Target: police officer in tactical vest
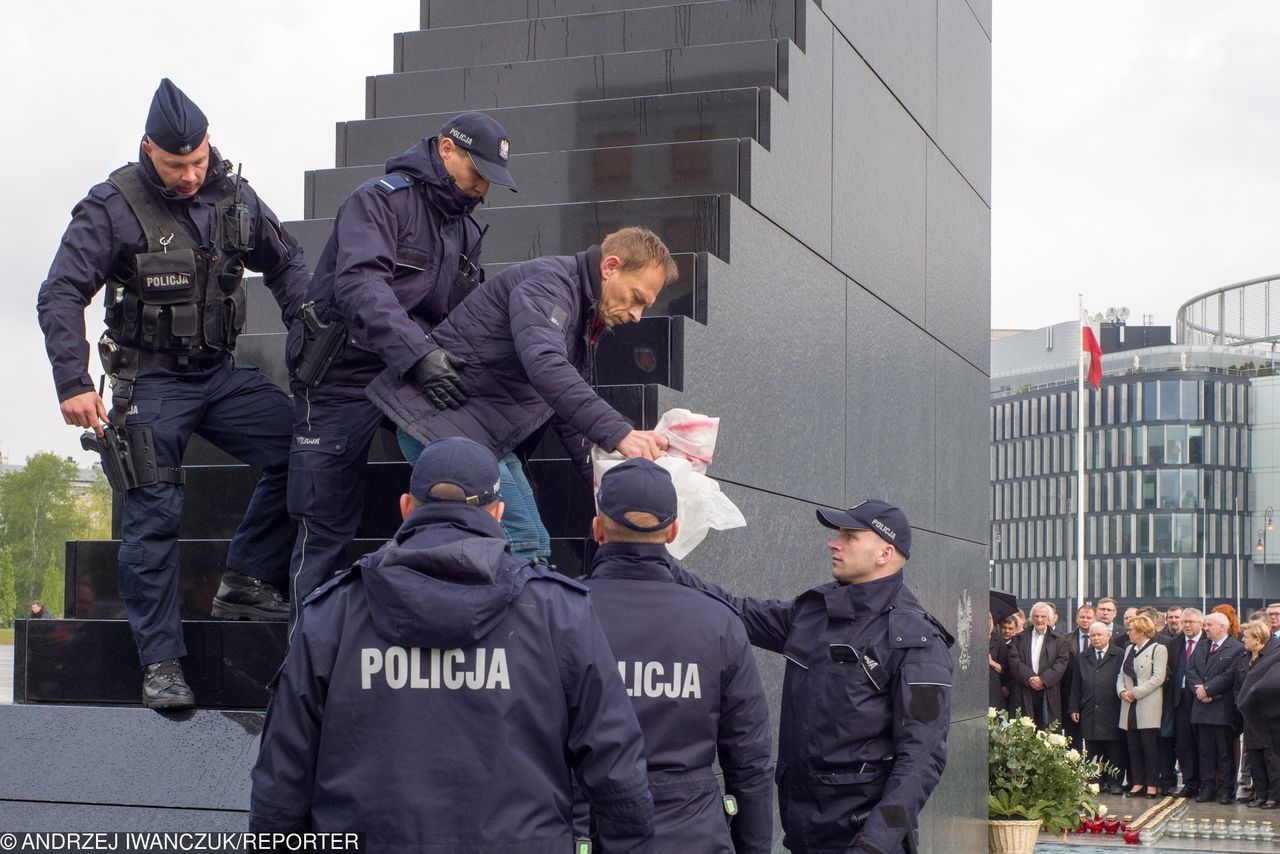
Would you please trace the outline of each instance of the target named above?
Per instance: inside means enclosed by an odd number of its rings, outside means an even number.
[[[654,796],[656,820],[655,852],[715,854],[769,854],[772,842],[772,744],[767,703],[748,638],[735,609],[721,598],[677,584],[671,571],[677,565],[666,548],[678,532],[676,492],[669,473],[656,463],[640,457],[616,465],[602,476],[592,531],[598,546],[587,584],[644,734],[650,789]],[[717,756],[724,775],[724,797],[712,768]]]
[[[450,438],[431,443],[417,460],[400,507],[403,523],[391,541],[307,596],[269,706],[253,777],[249,826],[256,831],[361,831],[370,851],[569,852],[573,849],[571,779],[576,777],[592,810],[602,853],[652,851],[653,805],[646,780],[643,737],[587,592],[581,584],[512,554],[500,523],[499,465],[492,453],[469,439]]]
[[[776,777],[784,844],[791,852],[915,852],[916,817],[944,770],[952,684],[951,634],[923,608],[905,584],[903,570],[911,551],[911,529],[905,513],[888,502],[871,499],[845,511],[818,509],[818,522],[837,533],[828,543],[833,581],[810,590],[791,600],[764,600],[733,596],[676,566],[673,572],[678,581],[723,595],[737,607],[752,644],[786,657]]]
[[[119,168],[78,203],[38,298],[38,313],[65,423],[88,429],[82,442],[102,453],[104,468],[114,488],[123,491],[119,564],[121,590],[144,668],[143,703],[155,709],[182,709],[195,704],[178,659],[186,654],[180,617],[178,535],[185,479],[181,457],[193,432],[263,472],[247,511],[229,546],[226,569],[213,602],[213,616],[228,619],[286,620],[289,607],[281,595],[294,533],[284,505],[292,408],[285,393],[255,368],[236,365],[231,353],[245,322],[246,298],[241,276],[246,268],[262,273],[286,320],[296,313],[308,277],[301,249],[269,209],[210,144],[206,116],[176,85],[164,78],[152,99],[138,161]],[[84,309],[100,290],[105,290],[106,332],[97,344],[105,371],[112,377],[113,399],[110,415],[89,374]]]
[[[450,118],[438,133],[388,161],[385,175],[364,182],[342,203],[306,294],[300,321],[291,331],[287,347],[295,402],[294,452],[290,459],[288,509],[298,523],[298,538],[291,562],[293,607],[341,566],[362,516],[365,463],[374,434],[385,418],[365,394],[371,382],[411,383],[439,407],[456,407],[466,398],[455,358],[428,343],[427,334],[484,279],[480,263],[483,233],[471,216],[494,184],[516,190],[516,183],[507,168],[511,148],[505,130],[490,115],[469,111]]]

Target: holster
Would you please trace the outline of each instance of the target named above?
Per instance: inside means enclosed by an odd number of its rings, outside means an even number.
[[[308,302],[301,307],[298,317],[304,326],[302,347],[293,375],[306,386],[314,387],[320,383],[343,346],[347,332],[345,325],[336,319],[327,323],[321,321],[316,311],[314,302]]]
[[[171,483],[180,486],[185,484],[185,471],[179,467],[159,467],[156,461],[153,431],[149,428],[137,427],[119,427],[113,424],[109,424],[103,428],[103,435],[100,439],[92,429],[81,434],[81,447],[99,454],[106,479],[113,490],[124,491],[161,482]]]

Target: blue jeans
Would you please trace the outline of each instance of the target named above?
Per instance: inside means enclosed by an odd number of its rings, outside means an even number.
[[[505,505],[505,511],[501,523],[511,545],[512,553],[528,560],[548,564],[550,556],[550,536],[541,520],[531,486],[518,457],[512,452],[499,459],[501,498]],[[398,442],[407,460],[415,463],[425,446],[401,429],[397,429]]]

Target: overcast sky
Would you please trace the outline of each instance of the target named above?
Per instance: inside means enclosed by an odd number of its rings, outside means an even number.
[[[1279,63],[1280,6],[1269,0],[1215,4],[1182,0],[1139,3],[994,1],[992,326],[1033,327],[1072,318],[1078,290],[1092,311],[1126,304],[1136,323],[1145,312],[1168,324],[1180,303],[1207,289],[1280,271],[1273,211],[1280,196]],[[245,164],[245,175],[284,220],[302,216],[303,171],[334,165],[334,123],[363,117],[365,76],[391,71],[393,34],[418,25],[418,0],[219,1],[198,21],[187,7],[119,0],[110,3],[63,0],[11,8],[0,36],[5,131],[0,136],[4,173],[0,236],[5,310],[0,313],[0,451],[16,463],[42,449],[89,459],[77,446],[78,431],[62,424],[34,310],[35,296],[75,203],[115,167],[135,157],[150,98],[161,76],[170,76],[210,116],[212,139],[226,157]],[[102,331],[100,298],[89,310],[91,341]]]

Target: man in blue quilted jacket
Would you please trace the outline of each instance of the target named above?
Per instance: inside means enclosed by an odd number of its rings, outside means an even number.
[[[545,562],[550,553],[550,539],[539,515],[517,450],[534,444],[545,425],[554,424],[576,464],[589,476],[588,456],[591,444],[635,458],[655,459],[667,443],[651,431],[637,430],[595,391],[595,351],[599,336],[608,328],[637,321],[677,273],[669,251],[657,234],[641,227],[626,227],[607,235],[601,244],[570,256],[546,256],[508,268],[472,291],[428,337],[428,356],[440,350],[458,367],[467,400],[454,408],[431,403],[418,385],[381,376],[369,386],[368,395],[402,430],[401,444],[407,459],[415,459],[426,443],[449,436],[467,437],[493,451],[504,469],[505,526],[515,554]]]

